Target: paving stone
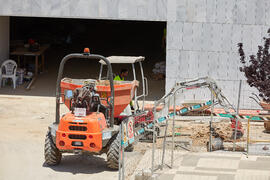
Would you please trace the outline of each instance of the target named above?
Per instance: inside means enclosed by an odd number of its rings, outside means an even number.
[[[239,169],[253,169],[268,170],[270,171],[270,161],[240,161],[239,165]]]
[[[210,171],[214,171],[214,172],[218,171],[233,172],[234,173],[238,170],[236,169],[230,169],[218,168],[218,165],[216,168],[212,168],[200,167],[196,167],[195,170],[199,170]]]
[[[221,174],[223,175],[218,175],[218,179],[216,180],[233,180],[235,177],[235,175],[225,174]]]
[[[181,158],[175,162],[174,168],[161,170],[154,179],[157,180],[179,180],[216,180],[270,180],[270,157],[265,156],[255,156],[251,155],[247,157],[247,156],[242,153],[236,153],[215,152],[211,153],[189,153],[181,154]]]
[[[256,160],[259,161],[266,161],[270,162],[270,157],[257,157]]]
[[[250,175],[262,175],[270,177],[270,171],[268,170],[260,170],[256,168],[256,169],[251,170],[243,169],[239,169],[237,170],[237,174]]]
[[[178,169],[178,171],[194,171],[196,167],[194,166],[195,167],[189,166],[180,166]]]
[[[206,176],[199,175],[195,175],[181,174],[177,174],[174,176],[174,180],[217,180],[218,177],[216,176],[210,176],[204,175]]]
[[[176,174],[177,170],[179,167],[177,166],[175,166],[171,169],[170,167],[167,171],[166,169],[166,174]]]
[[[173,180],[175,176],[175,174],[164,174],[160,175],[157,179],[158,180]]]
[[[206,176],[209,177],[217,177],[217,180],[233,180],[235,176],[234,174],[225,174],[209,173],[205,173],[199,172],[201,173],[195,172],[176,172],[179,174],[192,175],[190,176],[194,175],[192,176],[196,175],[202,177]]]
[[[239,164],[239,161],[237,160],[223,159],[219,159],[205,158],[201,158],[198,162],[197,167],[211,168],[226,169],[237,169]]]
[[[229,153],[225,151],[217,151],[213,152],[208,152],[200,153],[200,157],[206,157],[210,156],[217,157],[221,157],[225,158],[230,157],[238,157],[240,159],[243,154],[244,153],[236,152],[231,152]],[[227,84],[226,82],[226,84],[225,87]]]
[[[198,172],[196,170],[191,172],[183,171],[178,171],[175,173],[180,174],[194,175],[209,176],[220,176],[224,175],[225,177],[225,175],[230,176],[234,176],[234,173],[230,174],[222,174],[215,172],[200,172],[202,171]]]
[[[249,156],[243,155],[241,158],[241,160],[248,161],[256,161],[257,160],[257,156]]]
[[[202,158],[206,158],[217,159],[221,159],[234,160],[239,160],[242,158],[238,157],[233,157],[225,156],[227,157],[221,156],[199,156]]]
[[[235,180],[269,180],[269,176],[261,175],[249,175],[243,174],[239,175],[237,174],[234,179]]]
[[[196,166],[200,157],[199,156],[191,155],[186,155],[188,156],[184,156],[184,157],[181,164],[183,166]]]

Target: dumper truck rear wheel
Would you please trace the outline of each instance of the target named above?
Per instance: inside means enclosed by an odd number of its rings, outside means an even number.
[[[107,152],[107,163],[108,167],[114,169],[118,169],[119,165],[118,166],[119,156],[119,145],[120,147],[119,141],[119,137],[120,139],[119,135],[117,135],[109,146],[109,148]]]
[[[46,136],[45,143],[44,156],[45,154],[45,163],[50,166],[59,164],[61,160],[62,156],[61,152],[58,149],[54,143],[50,132],[49,130]]]

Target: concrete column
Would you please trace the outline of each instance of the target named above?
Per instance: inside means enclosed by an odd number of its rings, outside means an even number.
[[[9,58],[9,40],[10,42],[9,36],[10,30],[9,25],[10,17],[0,16],[0,63],[1,65],[3,61]]]

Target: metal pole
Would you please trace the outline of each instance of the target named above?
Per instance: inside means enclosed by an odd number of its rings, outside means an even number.
[[[146,87],[145,83],[144,72],[143,71],[142,62],[139,62],[141,72],[142,80],[142,84],[143,88],[142,86],[143,92],[143,100],[142,107],[142,111],[144,111],[144,106],[146,93],[146,89],[145,85]]]
[[[247,132],[247,156],[248,158],[249,150],[250,136],[249,132],[250,134],[250,120],[252,117],[252,116],[248,119]]]
[[[119,164],[118,172],[119,172],[118,176],[118,180],[121,180],[121,170],[122,156],[122,123],[120,123],[119,136],[119,155],[118,166]]]
[[[102,77],[103,65],[102,63],[100,67],[99,79],[100,81]]]
[[[210,134],[209,139],[209,145],[208,143],[209,147],[209,152],[213,151],[212,150],[212,124],[213,118],[214,104],[214,97],[213,90],[211,87],[211,118],[209,124],[209,130]]]
[[[124,144],[121,143],[121,147],[122,161],[122,180],[126,179],[125,178],[125,167],[124,158],[125,150],[124,152],[125,147]],[[124,132],[125,127],[124,129],[125,123],[123,120],[122,122],[121,125],[122,123],[122,128],[121,135],[123,139],[126,137],[124,137],[126,132]]]
[[[151,162],[152,166],[151,172],[152,176],[154,172],[154,165],[155,151],[155,146],[156,136],[155,131],[154,132],[153,130],[153,135],[152,150],[152,164]],[[153,109],[154,114],[153,125],[153,129],[155,130],[156,126],[156,100],[154,103],[154,111]]]
[[[175,143],[174,145],[175,130],[175,123],[176,109],[176,104],[175,106],[176,98],[176,94],[174,93],[173,107],[174,109],[173,119],[172,134],[172,145],[171,160],[171,168],[173,168],[174,153]]]
[[[134,97],[134,101],[135,107],[134,105],[135,111],[136,112],[139,107],[138,108],[137,99],[137,88],[135,88]],[[134,80],[136,80],[136,73],[134,64],[132,62],[132,68],[133,72]]]
[[[239,83],[238,99],[237,106],[237,113],[236,111],[237,115],[239,115],[239,111],[240,103],[241,90],[242,80],[240,80]],[[236,118],[235,126],[234,133],[233,149],[234,152],[235,150],[235,149],[236,143],[235,145],[236,141],[237,132],[238,126],[238,118]]]
[[[237,110],[237,115],[239,115],[240,99],[241,93],[242,84],[242,80],[239,81],[239,86],[238,97]]]
[[[166,138],[167,134],[168,124],[169,118],[167,119],[166,120],[165,132],[164,136],[163,145],[162,156],[161,169],[163,169],[164,163],[165,154],[166,148],[165,149],[166,143]],[[168,116],[170,113],[170,96],[168,99]]]

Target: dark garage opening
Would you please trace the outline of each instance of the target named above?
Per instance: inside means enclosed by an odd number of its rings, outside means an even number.
[[[41,44],[49,44],[50,46],[45,55],[45,72],[40,74],[30,91],[25,91],[24,87],[19,87],[14,91],[9,87],[2,88],[3,94],[35,95],[44,96],[55,96],[55,88],[56,78],[60,61],[66,55],[70,53],[81,53],[85,47],[89,47],[91,53],[106,56],[116,55],[133,56],[145,56],[145,61],[143,62],[144,72],[149,82],[149,92],[148,100],[153,100],[161,97],[165,91],[165,80],[154,80],[152,70],[157,62],[165,61],[165,50],[162,46],[162,40],[166,26],[165,22],[128,21],[104,20],[75,19],[41,18],[16,17],[11,17],[10,22],[10,38],[11,46],[14,42],[23,41],[24,44],[31,38]],[[99,71],[99,63],[96,61],[75,60],[67,63],[65,70],[65,76],[76,78],[96,78]],[[22,66],[31,69],[31,60],[27,60]],[[113,70],[116,75],[122,67],[118,66],[113,66]],[[132,72],[130,68],[129,76],[132,80]],[[15,60],[17,57],[10,57]]]

